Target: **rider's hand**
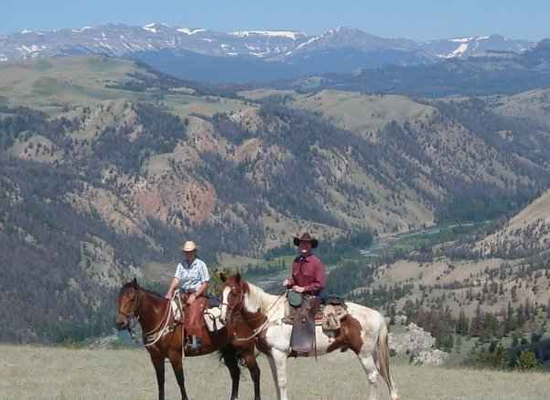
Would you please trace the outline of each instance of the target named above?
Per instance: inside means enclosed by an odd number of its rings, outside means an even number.
[[[298,286],[296,285],[292,287],[292,290],[299,293],[303,293],[304,291],[304,287]]]
[[[170,291],[168,291],[165,295],[164,297],[169,300],[171,300],[173,296],[173,293]]]

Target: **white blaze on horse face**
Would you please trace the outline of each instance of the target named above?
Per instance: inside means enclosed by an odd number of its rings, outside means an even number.
[[[222,293],[222,295],[221,316],[220,316],[222,320],[226,320],[227,318],[227,308],[228,300],[231,289],[230,287],[225,287]]]

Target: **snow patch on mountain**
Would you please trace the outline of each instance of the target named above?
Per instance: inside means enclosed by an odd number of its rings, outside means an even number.
[[[176,30],[181,33],[183,33],[189,35],[193,35],[201,32],[205,32],[207,30],[205,29],[196,29],[184,28],[180,28]]]
[[[102,42],[98,43],[103,47],[104,47],[112,51],[113,51],[117,50],[115,49],[110,45],[106,43]]]
[[[301,44],[297,46],[295,50],[298,50],[320,39],[322,37],[317,36],[310,39],[308,41]]]
[[[20,51],[24,53],[31,54],[39,52],[44,48],[46,47],[44,46],[40,47],[34,44],[29,47],[30,46],[23,45],[18,48],[19,50]]]
[[[451,42],[463,43],[467,43],[470,42],[476,38],[474,37],[468,37],[466,38],[458,38],[450,39]]]
[[[447,56],[450,57],[459,57],[461,56],[468,50],[469,44],[465,43],[462,43],[457,49]]]
[[[79,29],[72,29],[72,32],[75,33],[82,33],[88,30],[94,29],[92,27],[86,26],[84,27],[83,27]]]
[[[469,43],[473,41],[480,41],[489,40],[490,38],[490,36],[481,36],[477,37],[473,37],[457,38],[449,39],[449,41],[459,43]]]
[[[280,37],[287,38],[291,39],[295,41],[300,37],[306,36],[306,34],[302,32],[292,31],[236,31],[229,34],[239,37],[261,36],[274,37]]]
[[[144,25],[142,29],[143,29],[149,32],[155,33],[159,32],[158,31],[155,26],[156,25],[155,23],[151,23],[151,24]]]

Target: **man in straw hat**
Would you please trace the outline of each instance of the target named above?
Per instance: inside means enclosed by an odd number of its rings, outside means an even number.
[[[284,286],[296,292],[308,295],[319,296],[323,296],[323,291],[326,285],[326,273],[324,265],[319,258],[312,253],[312,249],[316,248],[319,241],[306,232],[299,237],[294,237],[293,241],[294,245],[299,247],[299,254],[295,259],[292,266],[292,272],[291,277],[283,281]]]
[[[186,241],[182,246],[182,250],[185,256],[185,260],[177,265],[176,273],[165,296],[168,299],[173,299],[175,289],[179,286],[180,292],[186,305],[185,308],[184,325],[190,348],[195,350],[199,348],[203,341],[201,337],[204,331],[204,322],[203,313],[208,304],[208,300],[205,295],[207,289],[209,284],[209,275],[207,267],[205,263],[196,256],[197,246],[193,241]]]

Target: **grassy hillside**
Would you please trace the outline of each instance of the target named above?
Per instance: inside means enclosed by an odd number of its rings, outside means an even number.
[[[156,382],[153,368],[145,350],[72,350],[59,348],[15,347],[4,346],[0,348],[3,355],[0,364],[0,399],[98,399],[149,399],[156,397]],[[547,389],[550,385],[550,375],[546,373],[511,373],[437,367],[417,367],[398,365],[391,367],[402,399],[413,400],[465,399],[472,400],[509,400],[521,398],[527,400],[542,400],[547,398]],[[350,354],[337,354],[320,358],[317,363],[312,359],[290,359],[288,363],[288,391],[290,398],[309,400],[332,400],[342,396],[351,400],[366,399],[366,377],[356,358]],[[207,356],[196,359],[185,358],[186,387],[191,398],[196,398],[200,394],[203,399],[223,398],[229,394],[230,381],[228,373],[215,356]],[[265,357],[261,356],[259,360],[262,373],[261,380],[263,398],[270,399],[275,398],[274,386]],[[244,368],[240,398],[253,398],[252,384],[247,372]],[[176,383],[172,373],[167,371],[167,398],[173,398],[179,395]],[[388,399],[382,382],[378,384],[382,399]],[[41,374],[36,374],[37,368],[41,368]]]

